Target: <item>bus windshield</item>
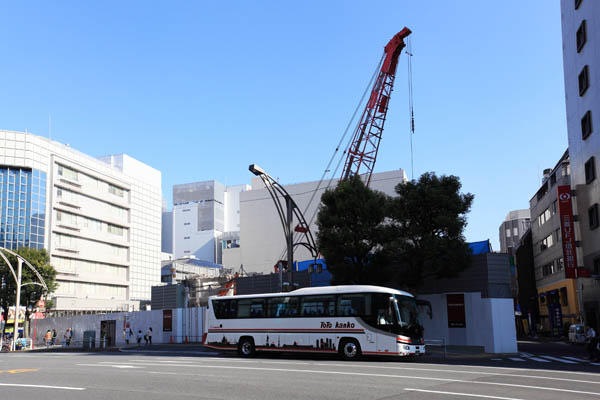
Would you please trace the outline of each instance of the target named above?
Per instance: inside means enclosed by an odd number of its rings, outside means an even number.
[[[412,337],[422,337],[423,329],[419,319],[419,314],[415,299],[412,297],[400,295],[394,295],[396,307],[396,317],[400,330],[400,334]]]

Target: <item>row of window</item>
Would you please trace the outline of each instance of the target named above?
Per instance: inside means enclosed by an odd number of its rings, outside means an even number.
[[[91,198],[86,198],[94,204],[94,206],[100,207],[106,211],[107,211],[113,216],[119,218],[127,218],[127,209],[107,203]],[[56,187],[56,195],[59,200],[71,203],[78,204],[82,197],[86,197],[85,196],[71,191],[66,189]]]
[[[54,256],[52,259],[52,263],[59,272],[76,273],[89,273],[106,275],[125,280],[127,279],[127,268],[125,267],[84,260],[80,260],[62,257],[58,257]]]
[[[562,257],[559,258],[543,266],[542,267],[542,276],[547,276],[564,269],[564,261]]]
[[[91,218],[78,215],[62,211],[57,211],[56,213],[58,223],[67,224],[76,227],[88,228],[97,231],[101,232],[106,230],[109,233],[122,236],[127,233],[127,229],[115,225]]]
[[[365,316],[372,315],[372,296],[384,296],[387,300],[391,296],[387,294],[346,294],[344,295],[330,295],[296,296],[261,298],[255,298],[224,300],[213,300],[212,304],[217,319],[244,318],[280,318],[303,317],[332,317]]]
[[[102,190],[106,190],[110,193],[116,196],[123,198],[126,192],[125,190],[116,186],[70,168],[59,164],[58,167],[58,175],[66,178],[73,181],[80,182],[89,186],[95,187]]]
[[[566,287],[563,287],[558,290],[540,296],[540,302],[542,305],[547,304],[559,304],[563,306],[568,306],[569,302],[568,301],[568,296]]]
[[[56,241],[56,247],[71,250],[77,250],[80,244],[89,247],[98,254],[109,255],[119,258],[128,258],[128,248],[105,243],[84,239],[84,238],[67,235],[60,233],[56,233],[53,237]]]
[[[57,280],[58,287],[55,293],[59,295],[75,295],[79,297],[106,298],[111,298],[123,300],[126,300],[127,292],[127,287],[111,285],[78,282],[62,281]]]

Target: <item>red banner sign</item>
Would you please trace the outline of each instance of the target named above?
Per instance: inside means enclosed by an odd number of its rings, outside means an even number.
[[[572,206],[572,199],[570,186],[565,185],[561,186],[558,186],[558,203],[562,240],[563,255],[565,268],[565,277],[568,279],[574,279],[578,277],[575,238],[575,234],[573,213]]]
[[[448,328],[466,328],[465,305],[464,294],[447,294],[447,302],[448,324]]]

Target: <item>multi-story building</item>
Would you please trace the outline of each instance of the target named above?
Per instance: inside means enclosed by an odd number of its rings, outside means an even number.
[[[500,252],[513,255],[513,249],[519,245],[521,238],[530,227],[530,209],[523,209],[521,210],[513,210],[508,213],[504,221],[499,228]]]
[[[0,246],[14,249],[23,246],[48,249],[52,265],[56,268],[58,288],[52,296],[55,311],[62,312],[100,311],[139,308],[139,301],[150,300],[150,287],[160,281],[160,172],[126,155],[110,156],[101,160],[86,155],[60,143],[27,133],[0,130]]]
[[[600,72],[600,2],[593,0],[561,0],[563,47],[563,58],[569,151],[571,162],[571,184],[576,202],[577,225],[581,246],[578,261],[581,266],[591,271],[597,279],[584,282],[582,287],[585,321],[599,329],[600,325],[600,270],[600,179],[598,179],[598,162],[600,152]]]
[[[223,263],[225,267],[234,267],[236,263],[242,264],[246,271],[253,272],[272,273],[274,265],[280,260],[286,258],[286,244],[280,219],[272,199],[260,178],[253,178],[252,183],[252,190],[240,192],[240,232],[239,247],[228,249],[223,249]],[[284,185],[285,189],[292,197],[310,225],[310,229],[314,236],[317,231],[316,218],[321,196],[328,186],[317,181],[294,184]],[[393,171],[374,173],[371,178],[370,188],[391,195],[395,195],[394,187],[398,184],[406,181],[406,175],[402,169]],[[304,247],[299,246],[295,249],[294,256],[295,261],[310,260],[310,254]],[[337,186],[337,180],[333,180],[331,187]],[[236,261],[230,262],[230,253],[234,253],[232,258]]]
[[[222,249],[238,245],[235,241],[239,236],[240,222],[240,193],[250,189],[248,185],[226,186],[216,181],[207,181],[176,185],[173,186],[173,205],[172,218],[173,252],[174,258],[193,256],[200,260],[222,264]]]
[[[565,271],[564,253],[562,244],[561,219],[559,212],[559,199],[558,188],[570,185],[570,173],[569,154],[567,150],[554,168],[545,170],[543,182],[540,188],[530,201],[531,227],[531,237],[533,249],[533,260],[536,284],[539,300],[539,306],[541,322],[546,330],[554,329],[559,334],[557,325],[562,326],[567,323],[575,323],[580,319],[579,292],[577,285],[577,280],[567,278]]]

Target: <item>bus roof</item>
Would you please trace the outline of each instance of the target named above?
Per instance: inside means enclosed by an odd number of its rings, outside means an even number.
[[[269,293],[244,295],[228,296],[210,296],[210,299],[215,299],[221,297],[225,299],[230,297],[241,298],[270,297],[293,296],[328,294],[355,293],[386,293],[414,297],[413,295],[407,292],[385,287],[366,285],[341,285],[337,286],[313,287],[302,288],[291,292]]]

